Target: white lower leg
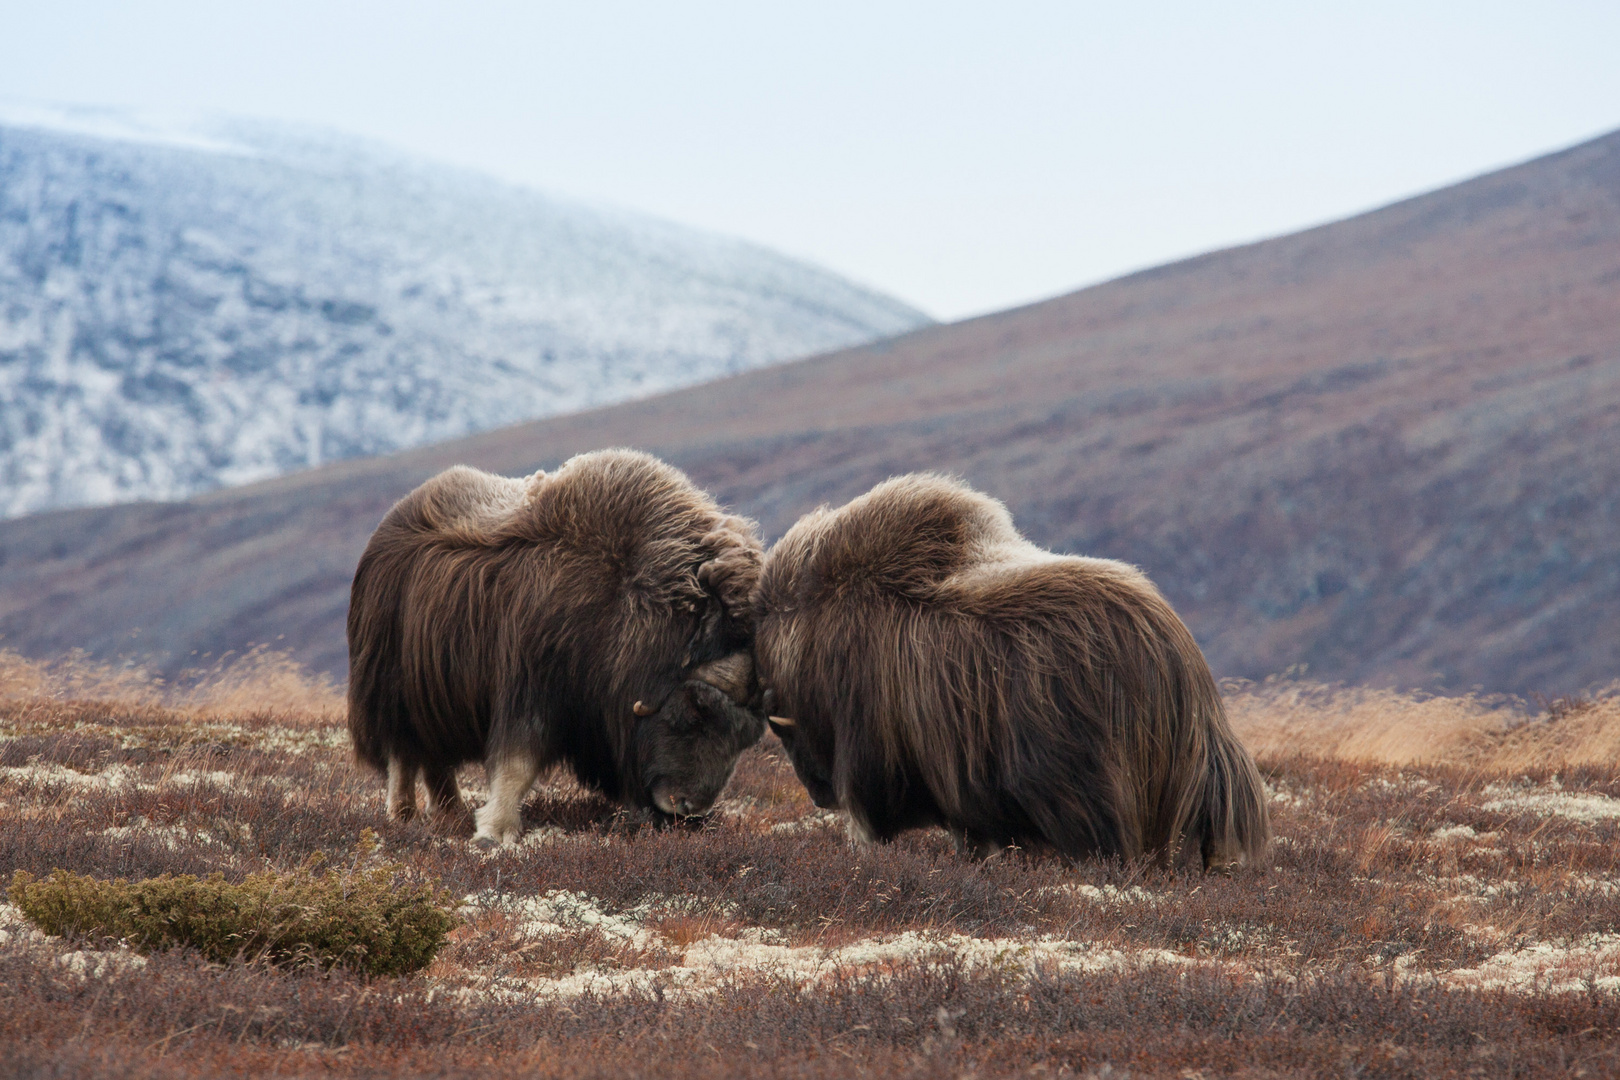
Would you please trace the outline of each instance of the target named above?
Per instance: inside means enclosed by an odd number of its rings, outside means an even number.
[[[416,785],[417,767],[404,765],[398,758],[390,758],[387,767],[387,812],[390,819],[400,821],[409,821],[416,815]]]
[[[537,763],[527,755],[516,755],[485,764],[490,786],[488,801],[477,811],[475,841],[489,845],[515,843],[522,835],[520,812],[522,803],[539,772]]]

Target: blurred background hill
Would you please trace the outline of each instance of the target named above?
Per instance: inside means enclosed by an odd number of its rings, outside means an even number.
[[[890,474],[920,468],[954,472],[1006,501],[1026,534],[1053,549],[1126,559],[1146,568],[1187,619],[1219,675],[1258,677],[1301,665],[1321,679],[1525,693],[1577,690],[1620,673],[1620,238],[1620,133],[1333,224],[1164,266],[1036,304],[584,413],[530,422],[388,456],[352,460],[191,499],[45,513],[0,524],[0,629],[6,646],[41,655],[82,646],[101,656],[150,655],[171,666],[265,641],[341,676],[347,580],[368,534],[390,503],[432,472],[458,461],[515,475],[600,445],[638,445],[669,458],[776,537],[805,509],[849,498]]]
[[[0,516],[79,505],[181,497],[331,461],[390,451],[667,389],[901,332],[929,322],[918,310],[830,273],[750,244],[627,212],[560,200],[354,138],[298,125],[223,119],[158,119],[130,111],[12,106],[0,107]]]

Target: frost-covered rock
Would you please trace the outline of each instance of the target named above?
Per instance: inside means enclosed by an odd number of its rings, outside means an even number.
[[[164,127],[111,113],[44,113],[0,107],[0,517],[71,505],[176,497],[337,459],[373,454],[667,389],[776,361],[904,332],[927,321],[919,312],[825,272],[750,245],[630,214],[572,204],[340,136],[234,120]]]

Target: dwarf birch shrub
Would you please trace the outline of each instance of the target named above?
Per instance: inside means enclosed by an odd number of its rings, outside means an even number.
[[[448,891],[428,884],[400,885],[397,863],[361,869],[358,856],[354,868],[319,870],[318,858],[290,873],[263,872],[229,884],[219,872],[206,877],[165,875],[141,881],[105,880],[57,869],[45,880],[18,870],[13,877],[8,896],[23,914],[47,933],[122,940],[142,953],[177,946],[190,946],[217,962],[265,960],[284,965],[344,966],[367,974],[396,976],[425,968],[458,922]],[[357,855],[363,857],[376,846],[373,838],[363,837]]]

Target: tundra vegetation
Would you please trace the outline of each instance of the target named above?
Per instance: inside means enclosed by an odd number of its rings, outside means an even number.
[[[320,868],[325,858],[318,852],[291,873],[263,871],[233,884],[217,871],[204,879],[190,874],[161,876],[136,882],[88,877],[57,869],[43,881],[17,870],[8,893],[11,902],[35,925],[49,933],[125,944],[141,952],[184,946],[218,962],[263,960],[284,965],[344,966],[373,975],[404,975],[427,966],[457,921],[445,891],[422,884],[399,887],[400,865],[364,865],[377,846],[373,833],[364,831],[352,866]]]
[[[524,841],[488,851],[419,819],[381,827],[375,859],[400,864],[403,888],[449,889],[460,921],[425,969],[399,977],[173,947],[144,952],[100,935],[46,934],[13,905],[0,905],[0,1034],[7,1075],[209,1076],[218,1074],[745,1077],[941,1076],[1615,1075],[1620,1064],[1620,693],[1529,703],[1273,682],[1224,686],[1228,714],[1264,773],[1275,839],[1262,864],[1214,876],[1115,862],[1070,863],[1012,852],[978,862],[958,857],[943,830],[916,830],[887,845],[850,848],[841,821],[814,808],[774,739],[747,750],[715,812],[691,827],[649,828],[559,772],[542,780],[523,807]],[[75,658],[44,664],[0,652],[0,872],[143,881],[178,874],[238,884],[311,865],[354,866],[358,839],[383,819],[384,790],[351,759],[339,691],[262,652],[173,685]],[[483,796],[476,767],[462,777],[474,800]]]

